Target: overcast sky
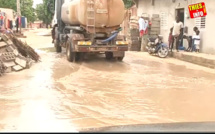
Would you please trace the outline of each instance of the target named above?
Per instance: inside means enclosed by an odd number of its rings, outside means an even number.
[[[44,1],[42,0],[33,0],[34,2],[34,3],[33,7],[36,8],[36,5],[42,3]]]

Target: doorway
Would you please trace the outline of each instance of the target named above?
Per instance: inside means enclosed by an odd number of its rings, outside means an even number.
[[[178,16],[180,21],[182,22],[185,27],[185,9],[183,8],[178,8],[180,9],[176,9],[176,16],[174,17]],[[183,36],[179,45],[179,47],[184,48],[183,47],[184,45],[183,40]],[[179,49],[180,49],[181,48],[179,48]]]
[[[185,10],[184,8],[179,8],[181,9],[176,9],[176,16],[179,16],[180,21],[183,22],[184,25]]]

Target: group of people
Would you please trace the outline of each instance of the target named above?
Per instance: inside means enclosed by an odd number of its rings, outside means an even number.
[[[194,52],[200,52],[200,32],[198,28],[196,27],[193,28],[194,32],[193,36],[188,36],[184,35],[184,28],[183,24],[180,20],[178,16],[177,16],[172,28],[170,29],[169,38],[169,47],[172,52],[172,50],[175,43],[176,45],[176,49],[178,53],[179,51],[179,45],[182,43],[183,39],[187,39],[189,46],[186,50],[187,51],[192,52],[196,51]]]

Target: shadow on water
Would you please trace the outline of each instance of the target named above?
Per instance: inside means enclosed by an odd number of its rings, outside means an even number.
[[[116,72],[114,71],[125,73],[123,72],[127,72],[128,69],[129,71],[129,67],[124,61],[120,62],[115,59],[111,60],[105,60],[107,59],[103,56],[105,55],[100,54],[98,55],[87,55],[87,57],[82,63],[83,66],[93,70],[101,71],[106,72]]]
[[[56,51],[54,47],[49,47],[47,48],[39,48],[39,50],[49,52],[55,52]]]
[[[137,64],[151,67],[156,67],[156,68],[161,66],[161,63],[160,62],[145,60],[132,60],[132,64]]]
[[[63,51],[63,53],[56,55],[56,61],[53,66],[54,78],[59,78],[59,76],[62,77],[76,72],[79,71],[80,68],[85,68],[98,71],[111,72],[115,72],[115,71],[124,73],[125,72],[129,69],[129,67],[124,61],[120,62],[114,59],[112,60],[106,60],[103,54],[90,54],[86,55],[84,59],[75,63],[67,61],[66,56],[66,55]]]
[[[199,70],[191,69],[184,65],[176,65],[176,64],[156,61],[150,61],[146,59],[142,59],[144,60],[132,60],[132,64],[141,65],[146,67],[150,67],[150,72],[148,73],[152,73],[152,70],[157,71],[162,71],[159,73],[163,73],[166,72],[166,74],[170,74],[176,76],[191,78],[198,77],[203,77],[209,79],[213,79],[215,78],[215,74],[203,71],[204,70]],[[146,74],[149,72],[145,72]]]
[[[199,77],[203,77],[209,79],[215,79],[215,74],[206,72],[202,70],[198,70],[190,69],[184,65],[176,65],[171,63],[167,63],[170,65],[168,65],[170,70],[171,70],[171,73],[175,76],[184,76],[188,78]]]

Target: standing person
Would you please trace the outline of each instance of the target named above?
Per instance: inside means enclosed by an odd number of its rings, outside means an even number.
[[[0,27],[3,26],[3,15],[0,9]]]
[[[180,21],[178,16],[176,16],[176,20],[173,24],[173,33],[172,34],[174,38],[175,41],[176,39],[176,49],[178,53],[179,51],[178,48],[179,50],[179,46],[180,40],[179,42],[180,38],[181,32],[183,29],[183,23]],[[173,46],[172,44],[171,50],[172,52]]]
[[[55,32],[56,28],[57,26],[58,28],[58,24],[55,24],[53,27],[51,33],[52,31],[52,43],[54,43],[56,35],[55,36],[56,30]]]
[[[194,27],[193,30],[194,32],[192,38],[192,52],[195,51],[196,51],[196,47],[194,41],[195,43],[195,36],[197,35],[197,31],[199,31],[197,27]]]
[[[172,37],[173,28],[170,29],[169,37],[168,42],[169,40],[169,48],[172,49],[171,46],[173,46],[174,40],[173,35]]]
[[[194,37],[194,45],[197,53],[198,52],[199,54],[200,50],[200,31],[198,30],[197,29],[196,34]]]
[[[6,25],[5,24],[4,19],[5,21],[5,17],[4,14],[6,13],[2,12],[1,11],[0,9],[0,24],[1,30],[3,28],[4,29]]]
[[[17,16],[16,21],[16,31],[18,34],[19,30],[19,18]]]
[[[142,14],[139,20],[139,28],[140,34],[140,38],[142,38],[145,32],[146,24],[145,23],[144,16]]]
[[[192,36],[184,36],[185,39],[187,39],[189,47],[188,45],[188,47],[186,51],[189,52],[193,51],[192,50]]]

